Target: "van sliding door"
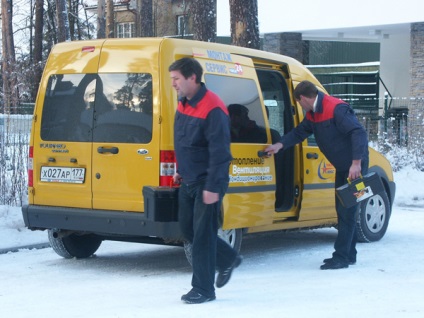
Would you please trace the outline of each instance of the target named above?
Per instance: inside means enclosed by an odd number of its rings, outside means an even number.
[[[243,68],[243,76],[225,76],[214,74],[205,74],[205,80],[207,88],[218,94],[223,100],[228,108],[231,124],[231,150],[233,158],[229,171],[230,182],[227,196],[224,200],[224,229],[257,226],[270,224],[273,218],[275,195],[275,170],[273,157],[267,158],[257,156],[259,151],[264,150],[267,145],[271,143],[271,137],[266,127],[266,113],[261,103],[260,90],[257,83],[254,79],[256,76],[254,68]]]

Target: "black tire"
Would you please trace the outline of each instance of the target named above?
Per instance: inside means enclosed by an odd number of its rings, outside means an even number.
[[[357,222],[357,238],[359,242],[370,242],[379,241],[385,234],[387,230],[391,213],[391,208],[387,194],[385,192],[375,195],[360,203],[359,208]]]
[[[74,258],[86,258],[92,256],[98,249],[101,244],[102,240],[97,236],[92,234],[86,235],[82,235],[72,234],[68,236],[55,238],[53,234],[58,230],[48,230],[48,237],[50,244],[53,249],[58,255],[67,259]]]
[[[238,253],[239,253],[241,248],[242,238],[243,233],[242,229],[238,229],[222,230],[221,227],[218,231],[218,236],[221,238],[231,246]],[[186,257],[191,266],[192,264],[192,247],[191,243],[187,242],[184,242],[184,249]]]

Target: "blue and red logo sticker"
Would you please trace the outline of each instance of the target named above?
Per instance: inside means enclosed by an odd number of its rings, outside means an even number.
[[[320,163],[318,167],[318,175],[320,179],[325,180],[334,177],[336,169],[335,168],[333,165],[324,159],[320,162]]]

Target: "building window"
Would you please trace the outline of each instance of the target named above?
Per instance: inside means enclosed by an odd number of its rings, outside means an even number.
[[[191,33],[189,29],[188,16],[186,15],[178,15],[177,18],[177,34],[180,35],[186,35],[191,34]]]
[[[135,37],[135,23],[131,22],[127,23],[118,23],[117,26],[117,37],[120,38],[131,38]]]

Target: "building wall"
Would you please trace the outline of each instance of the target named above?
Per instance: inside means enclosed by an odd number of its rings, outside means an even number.
[[[418,148],[420,152],[415,152],[418,156],[422,157],[424,154],[423,146],[422,142],[424,137],[424,83],[424,22],[414,23],[411,26],[410,65],[411,82],[410,89],[410,96],[414,97],[410,102],[409,109],[408,124],[409,142],[409,146],[416,151]]]
[[[409,97],[410,91],[410,84],[411,80],[409,59],[410,53],[410,36],[408,35],[391,35],[389,39],[381,39],[380,62],[380,77],[393,97]],[[380,82],[380,98],[384,98],[384,94],[386,90]]]
[[[424,22],[419,23],[413,23],[411,26],[410,59],[410,71],[411,77],[410,94],[411,96],[424,98]]]
[[[302,41],[302,33],[269,33],[264,35],[263,50],[274,53],[281,54],[294,58],[304,64],[308,64],[306,51],[308,51],[306,42]]]

